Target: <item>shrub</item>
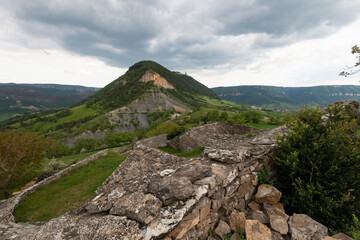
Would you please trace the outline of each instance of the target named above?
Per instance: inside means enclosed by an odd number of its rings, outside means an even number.
[[[47,140],[30,131],[20,130],[8,130],[4,132],[0,132],[0,199],[8,197],[13,189],[21,186],[33,178],[41,166],[44,156],[44,150],[47,148],[48,144]]]
[[[57,171],[62,169],[66,167],[66,164],[60,160],[54,159],[52,159],[45,167],[44,169],[46,172]]]
[[[314,109],[303,108],[297,115],[295,121],[288,124],[290,132],[277,139],[278,147],[275,151],[276,171],[277,180],[276,185],[283,194],[283,202],[289,212],[305,213],[320,222],[333,229],[346,231],[346,226],[352,219],[352,212],[359,216],[360,208],[359,196],[360,192],[360,165],[359,142],[354,133],[349,133],[355,129],[355,121],[344,116],[339,105],[327,109],[329,117],[328,121],[324,121],[322,112],[318,108]]]

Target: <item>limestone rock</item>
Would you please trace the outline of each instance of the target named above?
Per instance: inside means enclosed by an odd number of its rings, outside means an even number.
[[[302,214],[294,214],[294,215],[290,217],[288,224],[289,224],[289,231],[293,240],[318,240],[322,238],[323,237],[328,236],[328,229],[323,225],[317,222],[310,217],[306,215]]]
[[[249,240],[272,240],[271,231],[270,229],[263,224],[256,220],[246,220],[245,229],[246,235],[246,239]]]
[[[281,216],[275,215],[271,215],[270,218],[270,225],[272,229],[284,235],[288,233],[288,226],[287,219]]]
[[[335,240],[335,239],[329,236],[325,236],[325,237],[320,238],[320,240]]]
[[[221,237],[221,239],[225,239],[225,236],[230,233],[231,233],[231,230],[228,224],[221,220],[220,220],[218,225],[215,230],[215,232],[217,235]]]
[[[354,239],[342,233],[338,233],[338,234],[332,236],[333,239],[348,240],[354,240]]]
[[[282,209],[275,206],[277,205],[264,204],[263,207],[263,211],[270,219],[270,216],[274,215],[284,217],[287,221],[289,217],[285,212],[286,211],[282,211]]]
[[[185,165],[176,170],[172,175],[172,176],[177,178],[180,177],[186,177],[192,182],[196,181],[197,180],[203,179],[211,176],[212,170],[210,166],[202,165],[190,164],[186,164],[188,165]]]
[[[149,184],[148,188],[148,192],[152,193],[158,197],[166,206],[178,200],[185,200],[189,198],[194,192],[194,188],[189,178],[185,177],[165,177],[156,181],[155,180]]]
[[[246,218],[244,213],[242,212],[233,212],[229,218],[230,226],[232,231],[237,232],[239,229],[244,232],[245,230],[245,224]]]
[[[248,219],[256,220],[263,224],[268,224],[270,221],[268,217],[261,211],[251,211],[248,217]]]
[[[284,240],[284,238],[279,232],[273,231],[271,232],[272,236],[272,240]]]
[[[143,235],[137,223],[124,217],[109,215],[104,216],[92,215],[85,213],[79,215],[75,215],[70,213],[71,214],[66,214],[59,218],[53,220],[41,226],[34,232],[25,236],[23,236],[21,240],[36,240],[43,239],[41,240],[64,239],[130,239],[139,240],[143,238]]]
[[[255,196],[255,201],[259,203],[275,204],[278,203],[280,199],[282,194],[279,190],[274,187],[270,185],[264,184],[263,184],[258,187],[258,190]]]
[[[260,205],[257,203],[253,201],[249,203],[248,206],[250,209],[255,211],[258,210],[256,211],[261,211]]]
[[[113,206],[110,210],[110,214],[114,215],[127,216],[128,218],[137,220],[143,223],[148,224],[159,214],[162,204],[160,200],[154,196],[150,194],[144,194],[140,192],[136,192],[129,195],[129,196],[125,195],[117,200],[115,202]]]

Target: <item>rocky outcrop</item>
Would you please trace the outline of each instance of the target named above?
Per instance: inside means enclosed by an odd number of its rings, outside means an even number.
[[[150,82],[150,81],[154,82],[154,85],[158,87],[162,87],[168,89],[174,89],[174,87],[164,78],[157,73],[152,71],[146,71],[144,75],[141,77],[139,81],[144,82]]]
[[[171,146],[186,150],[204,146],[204,151],[199,158],[181,158],[161,151],[155,148],[165,143],[165,137],[154,138],[154,141],[140,141],[135,144],[132,152],[129,156],[96,191],[97,196],[82,207],[50,221],[36,225],[27,224],[27,234],[20,231],[22,224],[18,224],[15,231],[11,219],[3,218],[3,223],[0,227],[0,235],[8,239],[51,239],[55,236],[59,239],[209,239],[213,237],[217,239],[240,239],[241,234],[245,232],[247,239],[320,239],[327,236],[327,228],[306,215],[295,214],[289,218],[280,202],[281,194],[276,188],[268,185],[258,186],[257,174],[265,163],[269,163],[274,150],[276,136],[286,133],[288,129],[284,127],[263,131],[243,126],[219,123],[211,123],[190,130],[170,141]]]

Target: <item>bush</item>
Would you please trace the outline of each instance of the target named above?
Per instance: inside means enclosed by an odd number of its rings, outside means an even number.
[[[169,139],[174,137],[180,134],[184,131],[184,128],[176,123],[172,122],[166,122],[164,123],[159,125],[155,128],[147,132],[146,137],[150,137],[159,135],[163,134],[167,134],[167,138]]]
[[[41,167],[44,157],[44,151],[48,146],[48,141],[45,139],[32,132],[23,130],[8,130],[4,132],[0,132],[0,199],[9,197],[13,189],[20,187],[33,178],[34,178],[37,172]]]
[[[66,164],[60,160],[54,159],[52,159],[46,166],[44,169],[46,172],[57,171],[62,169],[66,167]]]
[[[343,115],[340,107],[336,105],[327,109],[329,121],[323,121],[323,115],[319,108],[313,109],[303,108],[297,115],[295,121],[288,124],[290,132],[277,139],[278,148],[275,150],[276,170],[277,181],[275,185],[283,194],[283,202],[289,212],[305,213],[332,229],[346,231],[346,227],[352,220],[352,214],[360,215],[360,203],[359,199],[360,191],[360,165],[359,142],[353,132],[356,123]]]
[[[353,225],[350,226],[348,231],[350,235],[355,239],[353,240],[360,240],[360,222],[357,217],[353,214]]]

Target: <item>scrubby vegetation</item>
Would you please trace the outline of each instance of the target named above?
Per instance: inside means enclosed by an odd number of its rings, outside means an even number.
[[[323,115],[319,109],[310,109],[305,107],[297,114],[296,120],[287,124],[291,132],[277,139],[278,147],[276,151],[276,180],[275,185],[283,194],[283,202],[289,212],[305,213],[333,230],[347,231],[353,219],[353,214],[360,217],[360,143],[354,132],[356,125],[355,121],[350,119],[343,114],[338,105],[328,109],[330,119],[324,122]]]
[[[44,156],[44,151],[48,146],[47,140],[30,131],[18,130],[8,130],[4,132],[0,132],[0,199],[9,197],[13,189],[23,185],[36,176],[38,170],[42,164]]]

